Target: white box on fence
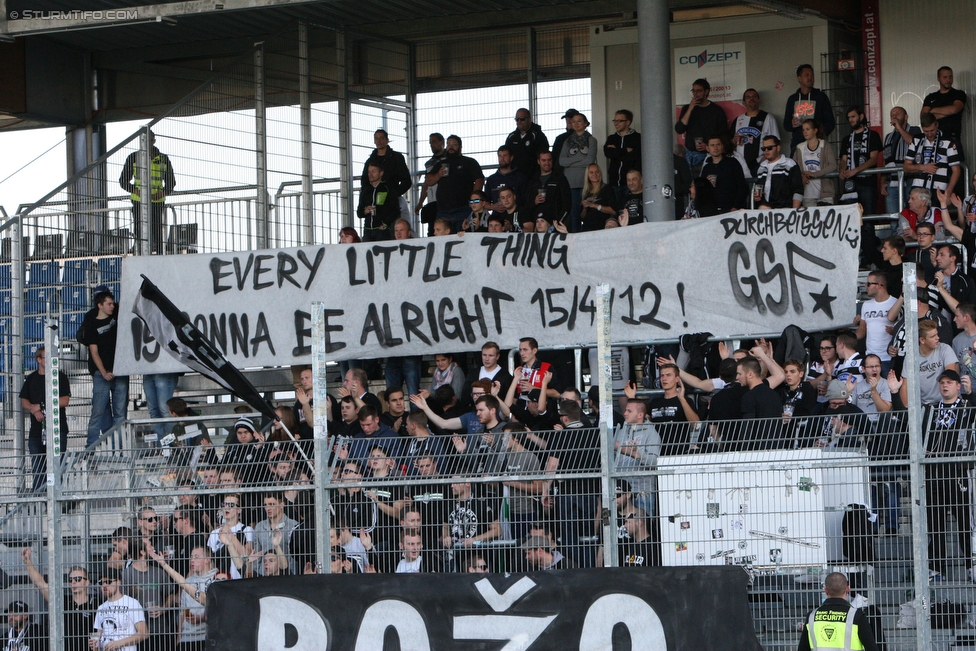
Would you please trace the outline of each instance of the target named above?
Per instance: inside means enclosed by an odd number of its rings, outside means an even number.
[[[869,504],[869,475],[866,456],[856,449],[812,449],[720,453],[659,458],[658,500],[664,566],[694,565],[815,566],[844,561],[842,550],[842,520],[848,504]]]

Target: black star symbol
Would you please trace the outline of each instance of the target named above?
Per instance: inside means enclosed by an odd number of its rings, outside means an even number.
[[[813,313],[821,309],[830,319],[833,319],[831,302],[837,298],[836,296],[831,296],[828,291],[828,286],[826,283],[821,293],[817,294],[810,292],[809,295],[814,299],[815,303],[812,312]]]

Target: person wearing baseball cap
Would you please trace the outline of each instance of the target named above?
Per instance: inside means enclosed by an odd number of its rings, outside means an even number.
[[[6,644],[3,648],[19,651],[47,651],[49,647],[47,634],[40,625],[31,621],[30,608],[27,603],[16,599],[4,609],[9,627]]]
[[[572,131],[572,118],[579,114],[579,111],[574,108],[569,108],[560,119],[565,120],[565,131],[556,136],[553,141],[551,149],[553,156],[553,169],[561,174],[563,172],[562,168],[558,163],[559,155],[568,137]]]
[[[970,377],[961,377],[955,369],[947,368],[938,375],[937,381],[940,400],[926,405],[921,421],[928,430],[924,435],[926,458],[940,458],[940,463],[924,464],[927,501],[927,521],[930,534],[929,553],[930,566],[929,581],[940,581],[950,566],[962,561],[966,563],[968,580],[973,581],[970,501],[969,476],[972,471],[973,463],[956,461],[950,457],[970,456],[974,447],[973,429],[976,424],[976,413],[971,407],[974,399]],[[950,555],[948,540],[952,534],[958,537],[958,555]],[[956,525],[948,525],[947,514],[952,514]]]

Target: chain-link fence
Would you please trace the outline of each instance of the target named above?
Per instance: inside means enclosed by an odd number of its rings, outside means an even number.
[[[9,497],[1,524],[5,602],[23,601],[32,613],[63,613],[69,649],[72,634],[88,640],[77,614],[47,592],[53,566],[59,568],[66,598],[83,611],[114,595],[113,579],[146,609],[151,648],[169,648],[177,633],[203,624],[201,603],[194,596],[210,580],[309,572],[504,572],[599,566],[741,566],[751,577],[750,601],[760,641],[769,649],[794,645],[807,613],[820,602],[825,574],[840,570],[850,577],[853,602],[865,609],[886,649],[916,648],[916,575],[926,582],[934,649],[965,638],[973,619],[972,540],[976,410],[950,396],[924,413],[921,462],[912,463],[907,411],[868,413],[827,402],[810,415],[717,422],[643,422],[625,408],[625,423],[608,434],[563,402],[560,429],[531,430],[483,407],[453,419],[411,412],[383,417],[395,430],[369,417],[356,422],[354,430],[338,421],[322,452],[326,472],[315,472],[316,439],[292,440],[279,428],[263,434],[248,414],[129,422],[88,450],[66,452],[53,504],[41,496]],[[144,439],[156,426],[164,429],[163,447],[150,447]],[[59,519],[60,542],[52,545],[48,507]],[[314,499],[317,482],[324,488],[325,502]],[[328,546],[328,554],[317,554],[317,540]]]

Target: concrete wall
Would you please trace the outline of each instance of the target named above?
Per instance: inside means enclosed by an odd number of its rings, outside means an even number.
[[[671,50],[692,45],[710,46],[731,42],[745,42],[747,84],[760,92],[763,107],[781,123],[787,97],[797,88],[794,67],[802,62],[814,65],[819,88],[821,54],[830,50],[832,43],[831,34],[834,30],[824,20],[812,17],[796,20],[774,16],[752,17],[671,24]],[[631,28],[610,31],[594,28],[591,32],[591,69],[594,109],[591,129],[601,144],[608,131],[613,112],[621,108],[629,108],[635,112],[635,127],[639,129],[639,75],[637,59],[637,29]],[[690,88],[678,89],[678,97],[686,102],[690,95]],[[674,82],[672,65],[672,87]]]
[[[973,104],[976,87],[976,43],[972,36],[972,29],[976,24],[976,4],[970,0],[939,0],[937,13],[932,4],[914,2],[907,0],[880,0],[880,37],[882,97],[886,132],[888,112],[892,106],[900,105],[908,111],[911,124],[917,125],[924,95],[939,89],[935,73],[940,66],[947,65],[954,69],[954,87],[966,91],[969,95],[966,111],[963,116],[962,142],[972,171],[976,150],[976,113]]]

